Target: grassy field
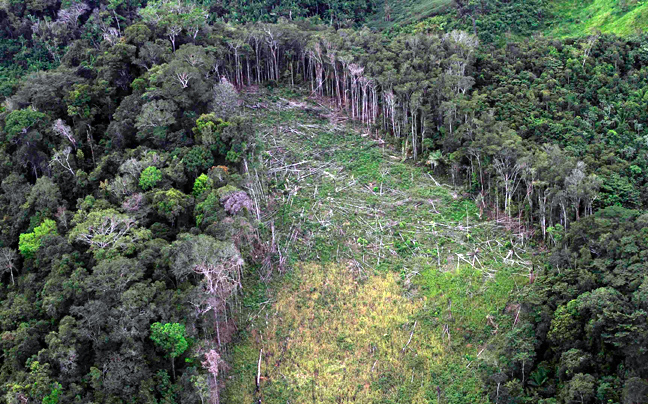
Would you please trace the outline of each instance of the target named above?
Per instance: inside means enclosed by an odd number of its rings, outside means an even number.
[[[598,31],[605,33],[611,33],[623,36],[648,30],[648,1],[602,0],[579,1],[575,0],[555,0],[551,3],[551,9],[555,17],[546,34],[563,37],[574,37],[592,34]],[[626,6],[622,9],[621,4],[625,2]]]
[[[549,14],[546,18],[547,26],[542,32],[547,35],[559,37],[576,37],[590,35],[598,32],[614,34],[622,36],[630,35],[648,30],[648,0],[547,0],[547,10]],[[391,20],[386,22],[384,5],[380,7],[377,13],[369,19],[368,26],[379,29],[411,25],[412,29],[405,29],[409,32],[429,31],[430,27],[440,30],[444,29],[444,21],[455,17],[444,14],[452,4],[452,0],[408,0],[401,2],[390,2],[391,12]]]
[[[484,349],[490,339],[513,326],[515,311],[509,310],[519,288],[525,284],[532,264],[522,244],[492,221],[487,221],[473,201],[429,174],[427,169],[402,162],[399,156],[319,102],[293,95],[291,100],[256,96],[258,120],[263,122],[261,133],[268,184],[283,198],[275,210],[268,212],[264,220],[277,226],[277,243],[293,269],[269,285],[264,294],[248,305],[250,314],[234,349],[224,403],[295,403],[354,402],[361,403],[488,402],[479,378],[480,368],[489,355]],[[256,376],[260,365],[260,385],[257,391]]]

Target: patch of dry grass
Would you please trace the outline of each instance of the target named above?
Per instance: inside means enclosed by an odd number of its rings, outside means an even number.
[[[322,267],[316,264],[306,264],[296,270],[294,283],[279,292],[266,328],[257,337],[249,348],[256,352],[262,351],[260,392],[256,393],[254,377],[243,383],[244,393],[238,402],[251,402],[257,399],[267,403],[293,402],[306,403],[343,402],[374,403],[391,396],[396,400],[403,385],[417,392],[411,395],[412,402],[426,402],[421,386],[430,384],[431,367],[439,364],[443,351],[442,343],[436,336],[428,334],[416,318],[425,305],[426,297],[405,298],[394,274],[386,274],[369,278],[366,282],[359,282],[348,267],[333,264]],[[401,381],[403,375],[411,377]]]

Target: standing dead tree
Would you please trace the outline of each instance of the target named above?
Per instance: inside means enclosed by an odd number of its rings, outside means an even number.
[[[10,272],[10,275],[12,284],[14,284],[14,272],[16,269],[16,263],[18,256],[15,250],[6,247],[0,249],[0,273]]]
[[[57,164],[72,174],[73,177],[76,177],[76,174],[72,168],[69,160],[72,148],[68,147],[63,150],[55,151],[51,161],[49,165]]]
[[[218,382],[219,370],[222,360],[220,354],[216,350],[212,349],[205,353],[205,359],[202,363],[203,367],[211,374],[210,386],[211,384],[210,392],[211,404],[219,404],[220,400]]]

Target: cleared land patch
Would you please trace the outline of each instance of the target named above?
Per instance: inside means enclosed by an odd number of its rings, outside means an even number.
[[[504,328],[513,328],[516,313],[506,309],[533,269],[521,239],[504,231],[500,223],[488,219],[472,200],[461,195],[460,190],[431,175],[426,168],[404,163],[397,152],[372,139],[363,128],[353,126],[321,101],[296,96],[291,100],[259,96],[254,108],[263,122],[262,139],[266,181],[275,198],[274,209],[269,209],[263,218],[268,227],[274,226],[278,248],[293,269],[270,286],[268,293],[253,306],[241,342],[235,346],[226,397],[228,403],[247,403],[260,399],[265,403],[308,402],[437,402],[459,403],[487,401],[479,376],[479,367],[487,357],[486,344]]]

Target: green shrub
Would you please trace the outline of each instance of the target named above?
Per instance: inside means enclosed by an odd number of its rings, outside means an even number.
[[[57,234],[56,223],[50,219],[45,219],[42,224],[34,228],[33,233],[24,233],[19,236],[19,251],[24,258],[32,258],[41,245],[41,241],[44,236],[51,234]]]
[[[198,197],[210,187],[210,181],[209,177],[205,174],[203,173],[195,180],[193,188],[193,193],[194,197]]]
[[[162,178],[162,172],[158,168],[153,166],[150,166],[143,170],[140,176],[139,183],[140,187],[144,190],[147,190],[155,187]]]
[[[184,325],[177,323],[168,323],[162,324],[158,322],[151,325],[151,338],[154,342],[157,345],[165,351],[168,356],[174,358],[180,356],[188,347],[188,343],[185,334],[186,334]]]

